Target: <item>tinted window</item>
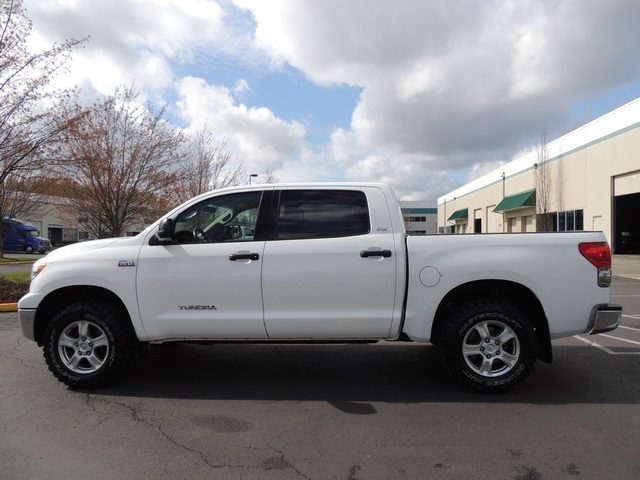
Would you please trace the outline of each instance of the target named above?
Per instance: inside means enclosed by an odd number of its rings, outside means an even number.
[[[278,240],[293,239],[328,238],[360,235],[369,233],[370,227],[368,208],[365,193],[356,191],[321,190],[315,191],[291,191],[287,190],[281,192],[278,217],[277,236]]]

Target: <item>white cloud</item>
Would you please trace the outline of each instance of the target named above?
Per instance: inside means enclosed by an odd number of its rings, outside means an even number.
[[[70,76],[65,76],[63,81],[91,86],[97,93],[110,94],[118,85],[135,83],[141,88],[160,89],[172,86],[174,73],[169,62],[188,62],[192,60],[195,51],[224,34],[223,12],[217,3],[204,0],[143,0],[115,2],[111,0],[49,0],[45,2],[34,0],[24,0],[27,11],[35,27],[30,41],[34,48],[44,48],[67,38],[91,38],[85,47],[75,52]]]
[[[640,31],[637,27],[640,7],[638,0],[514,0],[487,2],[459,0],[406,0],[400,3],[378,0],[160,0],[24,0],[34,25],[33,45],[47,46],[65,38],[92,35],[89,43],[74,55],[72,75],[58,81],[82,85],[100,93],[112,93],[116,86],[134,81],[152,99],[180,99],[176,109],[184,120],[198,124],[208,118],[219,134],[228,138],[236,157],[256,172],[272,169],[281,180],[387,180],[408,197],[436,198],[467,172],[472,178],[489,166],[511,159],[514,153],[536,144],[541,130],[561,134],[574,127],[570,109],[577,103],[597,99],[621,87],[640,82]],[[348,128],[336,129],[325,145],[309,145],[306,133],[316,128],[312,111],[302,119],[284,120],[276,115],[277,105],[250,105],[254,93],[250,72],[267,77],[272,69],[287,71],[293,67],[317,85],[352,85],[363,89]],[[219,84],[218,69],[229,73],[226,86]],[[285,100],[287,91],[276,92]]]
[[[289,64],[303,71],[310,80],[322,84],[350,83],[364,88],[347,134],[355,147],[346,161],[346,177],[360,176],[364,179],[393,178],[401,185],[424,170],[434,172],[471,168],[477,163],[491,164],[509,159],[513,152],[534,143],[542,129],[565,131],[572,104],[604,94],[622,85],[640,81],[639,30],[634,19],[640,18],[640,3],[632,0],[584,1],[529,0],[500,2],[480,2],[425,0],[390,2],[324,0],[300,2],[296,0],[236,0],[236,4],[251,11],[256,21],[255,46],[269,54],[276,65]],[[344,140],[343,132],[333,138]]]
[[[286,122],[278,118],[267,108],[250,107],[236,102],[232,90],[221,86],[209,85],[203,79],[187,77],[178,82],[177,91],[179,98],[177,105],[179,115],[191,125],[200,126],[207,122],[212,126],[218,136],[227,140],[236,160],[246,165],[252,171],[261,172],[280,169],[282,161],[294,155],[300,147],[305,134],[305,127],[300,122]]]

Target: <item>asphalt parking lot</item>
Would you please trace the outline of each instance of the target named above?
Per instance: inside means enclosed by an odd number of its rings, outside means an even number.
[[[622,327],[606,335],[574,337],[554,342],[554,364],[538,363],[532,376],[519,388],[504,395],[480,395],[463,390],[441,371],[435,348],[423,345],[383,343],[371,345],[276,346],[242,345],[209,346],[181,345],[154,348],[147,359],[137,361],[117,386],[85,393],[65,388],[47,370],[39,348],[20,336],[16,313],[0,313],[0,427],[3,433],[0,445],[0,478],[9,480],[81,478],[104,479],[420,479],[499,478],[509,479],[640,478],[640,462],[637,445],[640,422],[640,277],[614,277],[611,301],[625,306]]]

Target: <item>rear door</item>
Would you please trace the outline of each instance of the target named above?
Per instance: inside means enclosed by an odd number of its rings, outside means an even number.
[[[373,195],[378,200],[388,216],[387,208],[377,189],[338,189],[320,189],[313,190],[284,189],[277,193],[271,213],[269,240],[266,244],[263,265],[263,295],[266,327],[269,337],[275,339],[320,339],[377,338],[388,336],[394,316],[394,305],[402,300],[396,297],[397,257],[395,253],[394,236],[388,227],[380,227],[373,233],[369,204]],[[385,226],[390,223],[387,217]]]

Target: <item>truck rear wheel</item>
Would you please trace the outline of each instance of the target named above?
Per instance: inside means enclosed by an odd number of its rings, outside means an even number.
[[[127,368],[134,358],[135,350],[134,336],[131,328],[116,308],[105,302],[87,300],[72,304],[62,309],[54,315],[44,332],[44,356],[50,371],[62,382],[71,387],[82,388],[96,388],[109,384]]]
[[[522,382],[532,371],[537,358],[535,332],[527,318],[518,310],[506,302],[490,299],[473,301],[462,305],[454,310],[443,327],[439,343],[440,355],[446,367],[463,384],[476,390],[486,392],[497,392],[507,390]]]

